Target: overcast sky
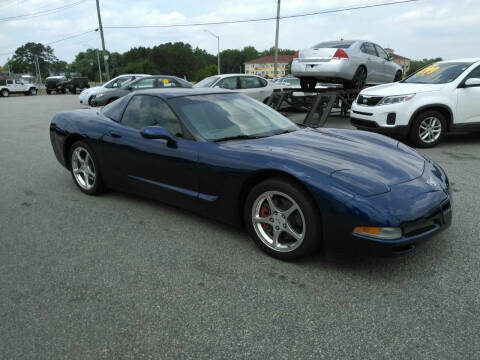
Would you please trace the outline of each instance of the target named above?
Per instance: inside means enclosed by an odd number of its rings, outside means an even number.
[[[480,0],[420,0],[412,3],[282,20],[280,27],[279,47],[294,49],[305,48],[324,40],[341,39],[368,39],[386,47],[392,47],[398,54],[414,59],[439,56],[448,59],[480,56]],[[168,0],[100,0],[104,26],[171,24],[243,19],[276,16],[276,0]],[[26,20],[1,21],[1,18],[38,12],[73,3],[79,0],[0,0],[0,53],[8,53],[29,41],[46,43],[98,27],[95,0],[89,0],[77,6],[59,11],[49,15]],[[179,28],[133,29],[104,29],[107,50],[122,52],[136,46],[152,46],[160,43],[182,41],[204,49],[213,54],[217,52],[216,39],[202,30],[207,29],[220,35],[221,49],[238,48],[251,44],[261,51],[274,45],[275,21]],[[388,2],[393,0],[282,0],[281,15],[287,15],[352,6]],[[86,35],[52,45],[58,58],[70,62],[79,51],[100,46],[99,33],[93,32]],[[8,55],[0,55],[0,64],[6,63]]]

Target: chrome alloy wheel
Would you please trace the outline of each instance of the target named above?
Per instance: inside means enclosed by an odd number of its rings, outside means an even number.
[[[91,157],[88,151],[83,147],[79,146],[73,151],[72,156],[71,162],[72,166],[72,170],[75,179],[77,183],[81,188],[85,190],[89,190],[93,188],[95,184],[96,174],[95,168]]]
[[[278,191],[268,191],[261,194],[253,203],[251,217],[254,228],[257,235],[265,245],[274,250],[280,252],[289,252],[294,250],[300,246],[305,238],[306,230],[306,224],[304,215],[300,207],[290,196]]]
[[[438,140],[441,134],[442,130],[442,124],[440,120],[436,117],[430,116],[432,117],[427,117],[420,123],[419,130],[419,136],[422,141],[426,143],[432,143]]]

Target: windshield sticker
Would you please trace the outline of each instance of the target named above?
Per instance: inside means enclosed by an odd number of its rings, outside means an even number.
[[[433,64],[421,70],[416,74],[418,75],[430,75],[434,73],[439,70],[440,70],[440,66],[437,64]]]

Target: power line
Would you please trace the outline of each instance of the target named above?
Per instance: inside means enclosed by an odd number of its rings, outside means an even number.
[[[211,22],[179,24],[159,25],[138,25],[116,26],[103,26],[103,28],[116,29],[152,28],[184,27],[228,24],[243,23],[276,20],[276,17],[267,17],[265,18],[248,19],[238,20],[230,20]],[[308,13],[280,16],[280,19],[286,19],[310,16],[324,14],[336,13],[341,12],[371,8],[394,5],[416,2],[421,0],[404,0],[400,1],[394,1],[377,4],[361,5],[353,7],[344,8],[328,10],[322,10]]]
[[[60,39],[45,43],[45,45],[50,45],[64,41],[82,36],[87,34],[93,32],[97,31],[99,29],[93,29],[80,33],[74,34]],[[0,56],[6,56],[14,54],[16,52],[12,51],[14,52],[0,53]]]
[[[49,15],[53,13],[73,7],[89,1],[90,0],[81,0],[76,2],[68,4],[55,8],[39,11],[34,13],[12,16],[8,17],[0,18],[0,22],[4,22],[18,20],[27,20],[33,18]]]

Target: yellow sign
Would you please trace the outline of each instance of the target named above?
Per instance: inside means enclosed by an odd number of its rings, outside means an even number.
[[[168,84],[169,82],[169,80],[168,79],[164,79],[163,82],[164,84]]]
[[[416,74],[418,75],[430,75],[439,70],[440,68],[441,67],[437,64],[433,64],[421,70]]]

